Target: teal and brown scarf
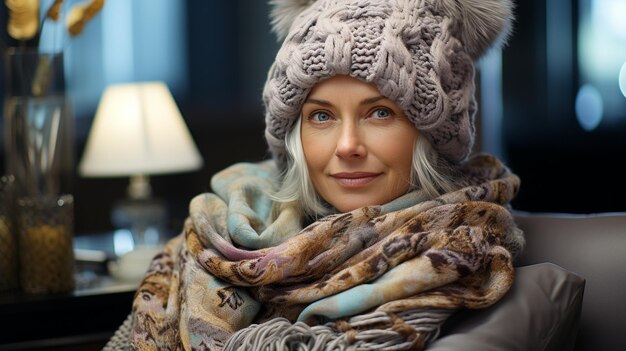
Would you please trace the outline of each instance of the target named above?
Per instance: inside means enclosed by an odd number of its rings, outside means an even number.
[[[279,215],[272,214],[272,200],[266,195],[277,175],[273,162],[237,164],[215,175],[210,183],[214,191],[193,198],[183,233],[171,240],[153,261],[135,296],[132,315],[131,346],[141,350],[200,350],[245,349],[272,350],[421,349],[438,335],[439,327],[458,308],[484,308],[497,302],[509,289],[513,281],[513,257],[523,246],[523,238],[507,207],[519,188],[519,179],[492,156],[480,155],[470,159],[462,167],[464,187],[431,200],[422,200],[418,191],[410,193],[382,206],[371,206],[322,218],[303,228],[296,209],[284,205]]]

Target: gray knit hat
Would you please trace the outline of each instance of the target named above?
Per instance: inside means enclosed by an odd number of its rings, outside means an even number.
[[[282,168],[286,165],[285,136],[299,116],[302,105],[311,88],[317,83],[338,74],[347,75],[375,84],[382,94],[396,103],[441,156],[454,164],[463,161],[470,153],[475,134],[474,64],[490,47],[503,43],[510,31],[513,7],[512,0],[272,0],[272,24],[280,39],[285,38],[268,75],[263,94],[266,111],[266,138],[272,155]]]

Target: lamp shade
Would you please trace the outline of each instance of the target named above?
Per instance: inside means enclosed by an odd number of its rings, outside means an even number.
[[[161,82],[147,82],[143,83],[121,84],[110,85],[106,88],[101,98],[79,167],[79,175],[90,177],[111,177],[141,174],[145,175],[171,173],[195,170],[202,166],[203,161],[175,102],[167,86]]]

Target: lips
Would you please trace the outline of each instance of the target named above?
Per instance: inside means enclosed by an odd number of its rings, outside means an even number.
[[[357,188],[362,187],[368,184],[377,178],[383,173],[359,172],[342,172],[338,173],[330,174],[341,186],[349,188]]]

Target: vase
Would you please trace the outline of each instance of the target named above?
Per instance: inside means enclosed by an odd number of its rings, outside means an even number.
[[[65,89],[63,53],[42,53],[30,48],[11,48],[5,53],[5,69],[4,124],[6,173],[14,176],[16,181],[15,188],[16,196],[47,196],[71,193],[71,184],[73,161],[73,121]]]
[[[24,292],[36,294],[66,292],[74,288],[73,265],[74,259],[72,247],[73,227],[73,203],[71,194],[71,181],[73,174],[73,121],[65,91],[63,53],[43,53],[30,48],[10,48],[4,56],[5,69],[4,94],[5,171],[13,180],[12,198],[13,202],[10,206],[12,229],[17,240],[19,285]]]

